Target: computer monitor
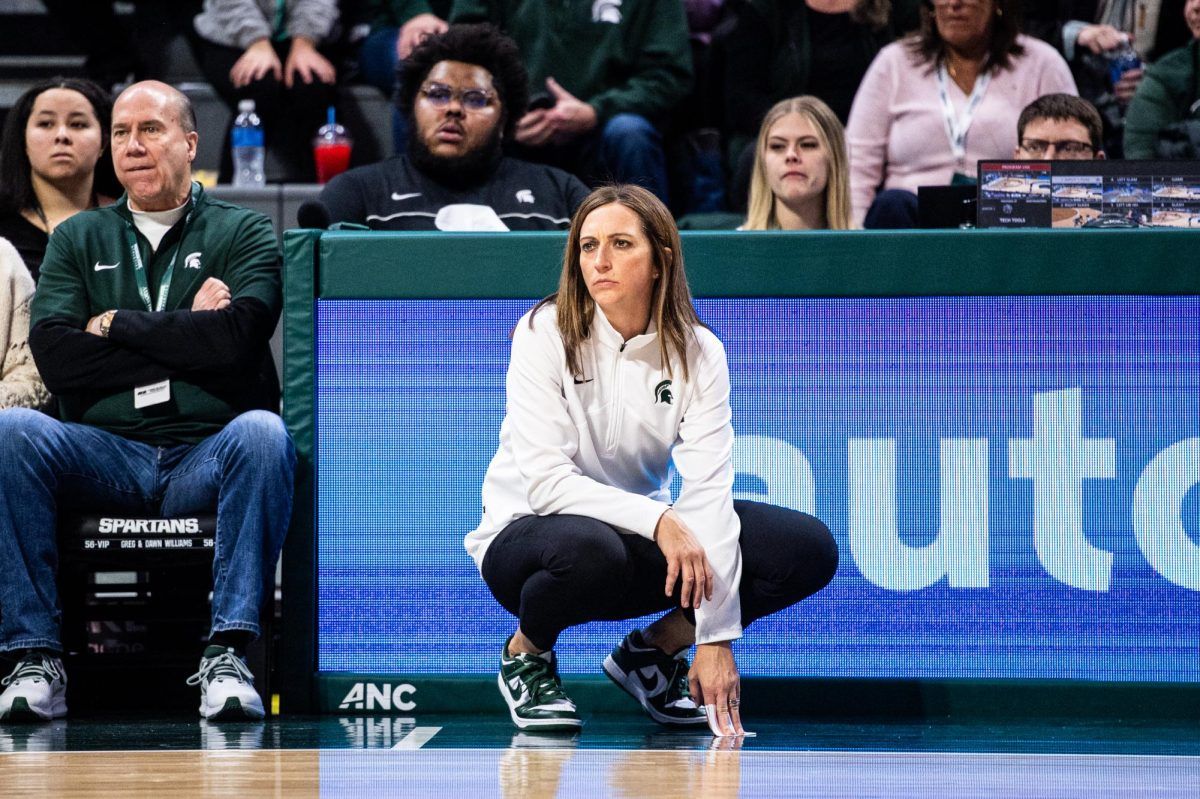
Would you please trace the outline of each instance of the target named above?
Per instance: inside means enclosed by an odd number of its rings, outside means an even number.
[[[918,186],[918,227],[925,229],[956,228],[975,224],[976,185],[951,185],[949,186]]]
[[[978,227],[1057,228],[1103,227],[1155,227],[1200,228],[1200,161],[1113,160],[1077,161],[996,160],[979,162],[977,221]]]

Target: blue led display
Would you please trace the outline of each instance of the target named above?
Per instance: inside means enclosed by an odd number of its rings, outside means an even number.
[[[1200,682],[1200,349],[1200,299],[1193,297],[996,297],[976,298],[702,300],[697,309],[725,344],[730,360],[735,433],[736,495],[814,512],[833,529],[842,554],[835,582],[809,601],[751,626],[735,650],[743,674],[758,676],[981,678],[1063,678],[1123,681]],[[514,620],[491,597],[460,541],[479,521],[481,479],[498,442],[510,330],[533,301],[321,300],[317,307],[318,669],[366,673],[491,673]],[[557,647],[563,672],[591,674],[632,623],[597,623],[565,632]]]

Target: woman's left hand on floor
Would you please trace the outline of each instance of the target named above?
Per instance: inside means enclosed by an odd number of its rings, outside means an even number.
[[[690,690],[694,701],[705,708],[710,729],[715,736],[746,736],[740,717],[740,677],[735,663],[730,641],[696,645],[696,653],[689,674]]]

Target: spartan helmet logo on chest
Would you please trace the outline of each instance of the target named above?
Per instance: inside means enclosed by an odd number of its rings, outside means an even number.
[[[184,263],[185,268],[198,270],[201,269],[201,251],[189,253],[185,258]]]
[[[592,18],[594,22],[613,24],[620,24],[622,17],[620,9],[623,0],[595,0],[592,6]]]
[[[673,397],[671,390],[671,379],[660,381],[654,388],[655,404],[661,403],[671,405]]]

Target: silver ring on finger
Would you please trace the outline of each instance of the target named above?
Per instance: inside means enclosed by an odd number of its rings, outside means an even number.
[[[740,699],[735,699],[729,700],[728,706],[732,708],[740,707]]]

